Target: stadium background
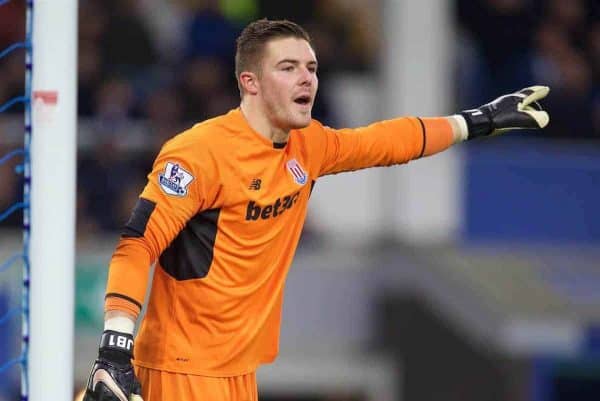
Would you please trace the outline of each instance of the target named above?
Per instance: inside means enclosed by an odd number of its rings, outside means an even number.
[[[75,377],[78,387],[85,380],[102,325],[102,301],[107,263],[120,226],[127,217],[158,147],[165,139],[194,122],[236,107],[238,96],[232,71],[233,42],[243,24],[257,17],[288,18],[305,25],[313,37],[320,64],[321,89],[314,115],[330,126],[354,126],[396,114],[444,114],[479,104],[498,94],[538,82],[552,86],[552,93],[545,103],[551,115],[551,125],[541,133],[523,133],[463,145],[444,154],[403,167],[372,170],[322,179],[316,187],[304,236],[288,281],[282,333],[282,354],[275,364],[261,369],[259,387],[263,400],[360,400],[383,399],[422,400],[593,400],[600,391],[600,205],[600,6],[594,1],[529,0],[425,1],[314,0],[287,2],[263,0],[188,1],[80,0],[79,37],[77,247]],[[23,92],[23,53],[17,51],[0,64],[0,103]],[[13,1],[0,10],[0,49],[24,37],[24,2]],[[0,117],[0,155],[22,141],[22,109]],[[1,169],[0,211],[19,199],[19,180],[9,164]],[[18,213],[0,225],[0,256],[19,246],[21,217]],[[0,329],[0,360],[7,360],[19,346],[18,321]],[[0,311],[5,311],[18,295],[16,271],[0,277]],[[0,375],[0,400],[17,400],[18,375],[8,372]],[[404,71],[412,72],[412,83],[386,91]],[[437,98],[420,101],[432,82],[443,82]],[[397,42],[404,45],[404,58],[391,59]],[[427,12],[434,10],[440,24],[430,25]],[[441,50],[431,54],[417,49]]]

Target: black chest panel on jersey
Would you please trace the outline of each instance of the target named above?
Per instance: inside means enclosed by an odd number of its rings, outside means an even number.
[[[159,258],[159,262],[165,272],[177,280],[185,280],[202,278],[207,275],[213,259],[215,240],[217,232],[217,223],[221,209],[211,209],[202,212],[190,219],[184,228],[164,251]]]

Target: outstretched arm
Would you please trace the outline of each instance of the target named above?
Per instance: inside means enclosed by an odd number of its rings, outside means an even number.
[[[549,117],[538,102],[548,94],[550,88],[543,86],[533,86],[510,94],[501,96],[493,101],[477,108],[464,111],[453,116],[432,118],[404,117],[377,122],[362,128],[337,130],[326,127],[320,127],[325,134],[315,138],[315,152],[321,152],[322,157],[319,167],[319,176],[377,166],[385,166],[404,163],[441,152],[456,143],[484,136],[495,135],[512,129],[543,128],[549,123]]]

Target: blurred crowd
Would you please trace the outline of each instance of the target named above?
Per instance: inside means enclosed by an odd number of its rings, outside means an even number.
[[[329,125],[337,125],[326,95],[328,76],[343,71],[377,73],[378,25],[365,16],[379,13],[368,1],[318,0],[288,1],[268,0],[80,0],[79,6],[78,99],[79,133],[77,214],[80,234],[117,230],[124,222],[142,187],[156,153],[163,141],[198,121],[224,112],[239,105],[239,95],[233,71],[235,38],[248,22],[259,17],[286,18],[301,23],[312,36],[319,60],[319,73],[322,85],[313,115]],[[552,123],[542,134],[556,137],[581,138],[600,137],[600,2],[592,0],[456,0],[457,19],[462,45],[458,46],[456,92],[457,109],[481,104],[493,95],[536,83],[543,83],[552,86],[552,93],[545,103],[552,117]],[[0,61],[0,104],[14,96],[23,94],[23,52],[17,51]],[[24,1],[12,1],[0,8],[0,50],[24,38]],[[12,167],[0,169],[5,187],[19,188],[18,178],[12,174]],[[20,195],[1,190],[0,211]],[[4,224],[20,225],[21,217],[16,214]],[[15,105],[9,112],[22,113],[23,105]]]
[[[235,39],[246,24],[260,16],[272,19],[285,18],[301,23],[311,33],[319,58],[320,77],[326,80],[327,76],[340,70],[363,71],[373,66],[374,46],[367,45],[368,35],[363,24],[357,23],[361,12],[339,0],[304,0],[300,2],[284,2],[272,0],[80,0],[79,7],[78,75],[79,148],[78,157],[78,228],[80,234],[118,230],[126,220],[159,148],[168,138],[197,122],[239,106],[239,94],[234,74]],[[0,104],[6,100],[23,94],[24,73],[22,52],[16,52],[0,61]],[[14,1],[0,9],[0,49],[24,39],[25,2]],[[332,126],[334,122],[325,96],[319,96],[313,115]],[[0,199],[0,210],[4,209],[15,196],[6,190],[5,199]],[[6,224],[20,224],[20,216],[16,213]],[[22,104],[9,109],[14,113],[23,113]],[[11,169],[4,168],[6,175],[11,175]]]
[[[577,138],[600,138],[600,2],[592,0],[458,0],[458,19],[462,35],[469,44],[462,49],[458,62],[458,100],[464,106],[473,106],[490,99],[490,94],[503,93],[536,83],[549,85],[552,89],[551,95],[543,101],[551,116],[551,123],[541,134],[554,137]]]

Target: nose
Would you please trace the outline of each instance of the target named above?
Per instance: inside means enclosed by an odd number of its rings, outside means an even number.
[[[304,86],[308,86],[312,85],[313,79],[313,75],[311,71],[308,68],[304,67],[305,68],[301,68],[300,85]]]

